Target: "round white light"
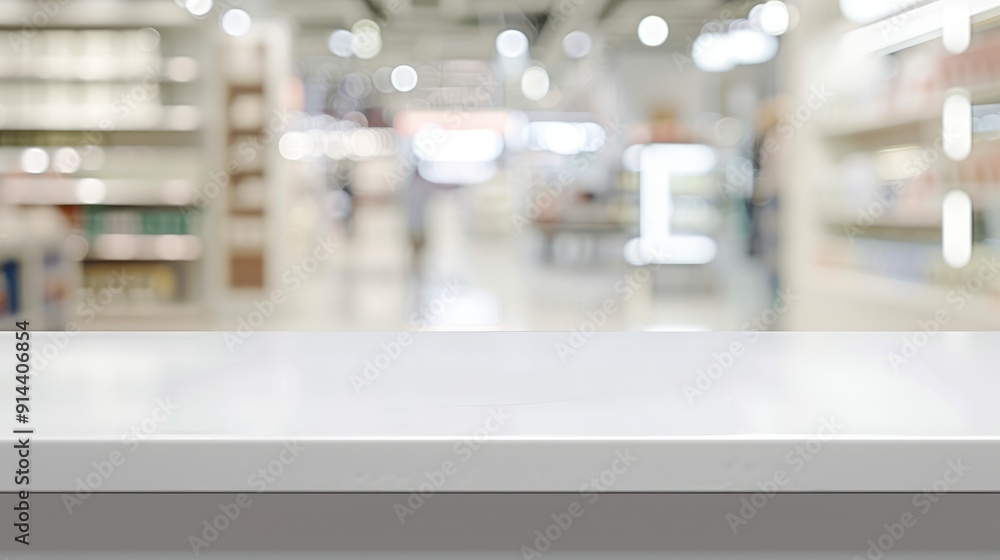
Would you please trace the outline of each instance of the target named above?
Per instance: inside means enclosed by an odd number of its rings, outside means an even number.
[[[352,151],[358,159],[370,159],[379,153],[381,146],[378,138],[372,130],[368,129],[359,129],[351,134],[350,145]]]
[[[776,55],[778,48],[778,41],[775,37],[751,28],[743,28],[730,31],[727,35],[725,48],[730,59],[739,64],[757,64],[769,61]]]
[[[729,36],[725,33],[703,33],[697,37],[692,46],[692,58],[696,67],[703,71],[710,72],[723,72],[728,71],[735,67],[736,62],[731,55],[728,43]]]
[[[187,0],[184,5],[187,10],[193,15],[198,16],[202,16],[208,13],[213,7],[213,0]]]
[[[289,160],[295,161],[303,159],[312,154],[315,147],[315,142],[314,138],[305,132],[297,131],[291,131],[284,134],[280,139],[278,145],[278,149],[281,156]]]
[[[47,152],[40,148],[28,148],[21,153],[20,162],[22,170],[28,173],[37,174],[42,173],[49,167],[49,157]]]
[[[79,180],[75,187],[75,193],[78,200],[85,204],[97,204],[103,201],[106,195],[106,187],[104,182],[98,179],[92,178],[87,178]]]
[[[343,29],[339,29],[332,32],[328,40],[328,48],[331,53],[340,57],[347,58],[353,56],[353,47],[354,37],[351,32]]]
[[[772,0],[765,3],[759,11],[759,23],[761,30],[770,35],[777,36],[785,33],[788,29],[790,21],[790,17],[788,8],[783,2],[776,0]]]
[[[395,89],[401,92],[408,92],[414,89],[418,82],[418,76],[416,71],[413,67],[406,65],[400,65],[393,69],[390,75],[390,82]]]
[[[585,148],[587,139],[586,131],[582,126],[575,123],[559,122],[552,122],[549,126],[544,129],[542,134],[540,134],[539,143],[551,152],[562,155],[574,155],[580,153]]]
[[[520,30],[509,29],[502,32],[497,35],[495,44],[496,50],[501,56],[508,58],[518,58],[526,54],[528,50],[529,44],[527,36]]]
[[[550,82],[549,76],[545,70],[537,66],[533,66],[525,70],[522,76],[521,85],[522,92],[527,99],[534,101],[538,101],[545,97],[549,90]]]
[[[225,33],[234,37],[239,37],[245,35],[250,31],[252,24],[251,16],[245,11],[241,9],[229,9],[220,17],[220,26]]]
[[[643,44],[652,47],[662,45],[666,40],[669,33],[669,29],[665,20],[658,16],[647,16],[641,20],[638,26],[637,31],[639,39]]]
[[[588,33],[581,31],[574,31],[569,33],[563,38],[562,45],[564,53],[567,57],[577,59],[585,57],[590,51],[592,47],[592,39]]]
[[[352,48],[354,55],[361,59],[372,59],[380,53],[383,45],[380,28],[374,21],[365,19],[359,21],[353,25],[351,31],[353,35]]]

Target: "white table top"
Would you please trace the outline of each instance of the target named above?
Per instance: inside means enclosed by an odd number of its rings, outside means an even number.
[[[981,333],[861,333],[600,333],[589,336],[577,351],[570,333],[406,333],[395,360],[382,353],[401,333],[254,333],[230,353],[226,342],[237,334],[213,333],[33,333],[35,368],[32,379],[33,491],[72,491],[91,475],[90,489],[100,491],[410,491],[447,470],[435,491],[576,491],[609,469],[617,470],[610,491],[754,491],[774,479],[780,491],[916,491],[930,486],[957,461],[970,465],[952,491],[1000,491],[1000,334]],[[13,434],[7,433],[0,459],[14,465]],[[14,383],[10,378],[0,389],[13,417]],[[275,473],[263,489],[253,473],[270,466]],[[365,380],[366,361],[388,366]],[[105,461],[115,459],[113,472],[95,479]],[[0,357],[6,371],[13,371],[12,349]],[[4,477],[0,491],[14,490],[12,477]],[[13,333],[3,333],[7,348],[13,348]]]

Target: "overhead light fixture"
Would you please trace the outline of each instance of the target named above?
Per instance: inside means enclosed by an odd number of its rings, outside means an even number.
[[[107,190],[104,182],[95,178],[85,178],[80,180],[76,183],[75,190],[76,197],[81,203],[88,204],[98,204],[105,200]]]
[[[709,146],[693,144],[651,144],[644,147],[639,155],[640,182],[639,217],[639,237],[629,240],[624,247],[624,258],[630,264],[637,266],[656,264],[700,265],[712,262],[717,255],[717,244],[712,238],[700,235],[678,235],[673,233],[671,227],[673,204],[670,179],[679,175],[699,175],[708,173],[716,167],[717,159],[715,151]]]
[[[952,268],[957,269],[965,267],[971,262],[973,245],[973,211],[971,198],[967,193],[961,190],[952,190],[945,195],[942,204],[942,255],[947,265]]]
[[[315,146],[315,142],[313,137],[306,133],[301,131],[288,131],[279,139],[278,148],[280,155],[286,159],[293,161],[299,161],[308,157],[313,151]]]
[[[521,31],[513,29],[508,29],[498,34],[496,38],[495,45],[497,53],[506,58],[519,58],[525,55],[528,51],[529,43],[527,36]]]
[[[585,57],[592,50],[592,38],[588,33],[581,31],[572,31],[563,38],[562,44],[563,52],[567,57],[577,59]]]
[[[490,129],[444,129],[436,125],[425,125],[414,136],[412,142],[414,156],[423,161],[434,162],[493,162],[502,155],[505,144],[503,138],[497,131]]]
[[[485,183],[497,175],[497,164],[493,162],[445,162],[421,161],[418,165],[418,171],[421,177],[432,183],[447,185],[465,185]]]
[[[537,121],[529,123],[524,129],[524,145],[530,150],[537,151],[547,151],[561,155],[575,155],[581,153],[598,151],[604,146],[606,139],[605,131],[600,125],[594,122]]]
[[[775,36],[781,35],[787,31],[790,23],[790,16],[788,8],[783,2],[776,0],[771,0],[762,5],[757,16],[757,21],[762,31],[770,35]]]
[[[728,38],[726,33],[709,32],[711,33],[703,33],[697,37],[692,45],[692,59],[695,66],[699,69],[706,72],[724,72],[733,69],[736,63],[730,55],[728,48]]]
[[[536,101],[543,99],[548,93],[550,85],[550,81],[549,76],[543,68],[536,66],[532,66],[525,70],[522,76],[521,83],[522,94],[529,100]]]
[[[740,20],[731,25],[730,30],[725,32],[704,32],[696,38],[692,46],[692,59],[696,67],[707,72],[724,72],[732,69],[739,64],[746,65],[763,63],[772,60],[778,51],[779,43],[776,37],[751,27],[746,20]]]
[[[380,27],[373,20],[363,19],[354,24],[351,29],[352,37],[352,53],[357,57],[364,60],[371,59],[378,55],[381,51],[383,45]]]
[[[763,63],[772,60],[778,51],[778,40],[773,36],[751,28],[729,30],[725,38],[725,50],[735,63],[746,65]]]
[[[971,41],[971,19],[970,0],[944,0],[942,7],[942,37],[944,49],[953,54],[958,54],[964,52],[969,48]]]
[[[958,90],[948,94],[944,102],[942,113],[942,148],[946,156],[953,161],[963,161],[970,155],[972,147],[972,121],[973,115],[971,101],[966,91]]]
[[[195,16],[200,17],[206,15],[213,7],[213,0],[187,0],[184,4],[185,9]]]
[[[418,76],[416,70],[412,67],[408,65],[401,65],[394,68],[390,74],[390,81],[392,86],[397,90],[401,92],[408,92],[414,89],[418,82]]]
[[[669,28],[665,20],[658,16],[651,15],[644,18],[640,22],[637,29],[638,39],[646,46],[654,47],[662,45],[666,40],[669,34]]]
[[[20,159],[21,168],[24,172],[32,174],[39,174],[44,172],[49,166],[49,155],[44,149],[33,147],[24,150],[21,154]]]
[[[224,12],[220,19],[220,26],[226,34],[235,37],[245,36],[250,30],[252,26],[252,18],[247,12],[241,9],[231,9]]]
[[[354,37],[352,32],[343,29],[339,29],[332,32],[328,40],[328,48],[331,53],[342,58],[350,58],[353,54],[353,47]]]

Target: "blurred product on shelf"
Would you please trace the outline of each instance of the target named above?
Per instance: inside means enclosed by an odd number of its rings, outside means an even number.
[[[518,15],[487,1],[402,4],[392,18],[377,18],[345,0],[321,6],[302,0],[241,6],[160,0],[105,5],[101,0],[78,0],[49,15],[27,0],[10,0],[0,17],[0,313],[44,321],[53,328],[160,328],[235,330],[254,317],[254,329],[348,329],[465,328],[578,330],[610,297],[616,309],[593,330],[739,329],[786,293],[799,302],[767,324],[770,329],[909,329],[947,302],[952,290],[978,282],[972,302],[954,314],[953,328],[988,329],[1000,325],[1000,295],[990,267],[1000,248],[1000,1],[975,0],[960,25],[936,12],[941,2],[917,2],[884,10],[880,2],[812,3],[801,1],[618,3],[554,17],[559,7],[525,4]],[[446,305],[435,295],[456,278],[469,288]],[[52,20],[25,33],[23,22],[39,12]]]

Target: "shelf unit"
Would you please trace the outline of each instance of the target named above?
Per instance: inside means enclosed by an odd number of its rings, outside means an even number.
[[[975,298],[958,314],[947,298],[951,292],[966,285],[999,251],[1000,170],[996,166],[999,131],[974,134],[972,155],[962,163],[948,160],[941,147],[943,102],[951,90],[967,91],[974,108],[1000,102],[1000,66],[994,62],[1000,54],[1000,32],[991,19],[974,22],[971,49],[955,56],[944,51],[940,38],[913,45],[892,54],[852,59],[844,51],[811,45],[798,60],[813,60],[813,78],[836,93],[809,131],[796,138],[798,163],[796,188],[807,189],[789,211],[801,213],[796,231],[812,222],[812,231],[785,260],[799,291],[805,293],[807,304],[796,310],[793,328],[887,328],[905,330],[942,310],[955,317],[947,329],[991,329],[1000,326],[1000,274],[990,274],[975,285]],[[958,271],[947,267],[941,252],[942,199],[952,189],[963,189],[973,199],[975,243],[971,263]],[[840,35],[841,29],[816,20],[815,26]]]
[[[0,117],[0,205],[17,214],[55,208],[65,225],[57,251],[75,261],[68,265],[76,270],[69,300],[85,305],[102,294],[115,276],[129,278],[131,283],[102,306],[100,316],[127,313],[133,308],[144,310],[200,306],[206,296],[203,252],[205,224],[200,213],[187,211],[196,185],[205,175],[207,85],[203,64],[206,45],[205,24],[187,14],[155,29],[149,26],[168,21],[161,17],[102,23],[72,10],[16,48],[5,36],[19,33],[19,26],[6,25],[0,51],[0,106],[7,107]],[[50,329],[66,328],[83,312],[78,310]],[[42,273],[26,271],[29,286]]]
[[[277,286],[286,260],[284,218],[288,190],[293,187],[286,161],[279,156],[277,146],[286,125],[289,111],[285,88],[291,75],[291,30],[282,21],[258,21],[247,35],[240,37],[221,37],[215,48],[222,65],[217,86],[222,111],[220,144],[224,149],[217,165],[218,170],[225,170],[226,183],[220,204],[213,204],[212,212],[222,214],[217,221],[226,227],[217,233],[223,241],[219,256],[222,268],[216,276],[222,280],[220,289],[231,299],[240,299]]]

